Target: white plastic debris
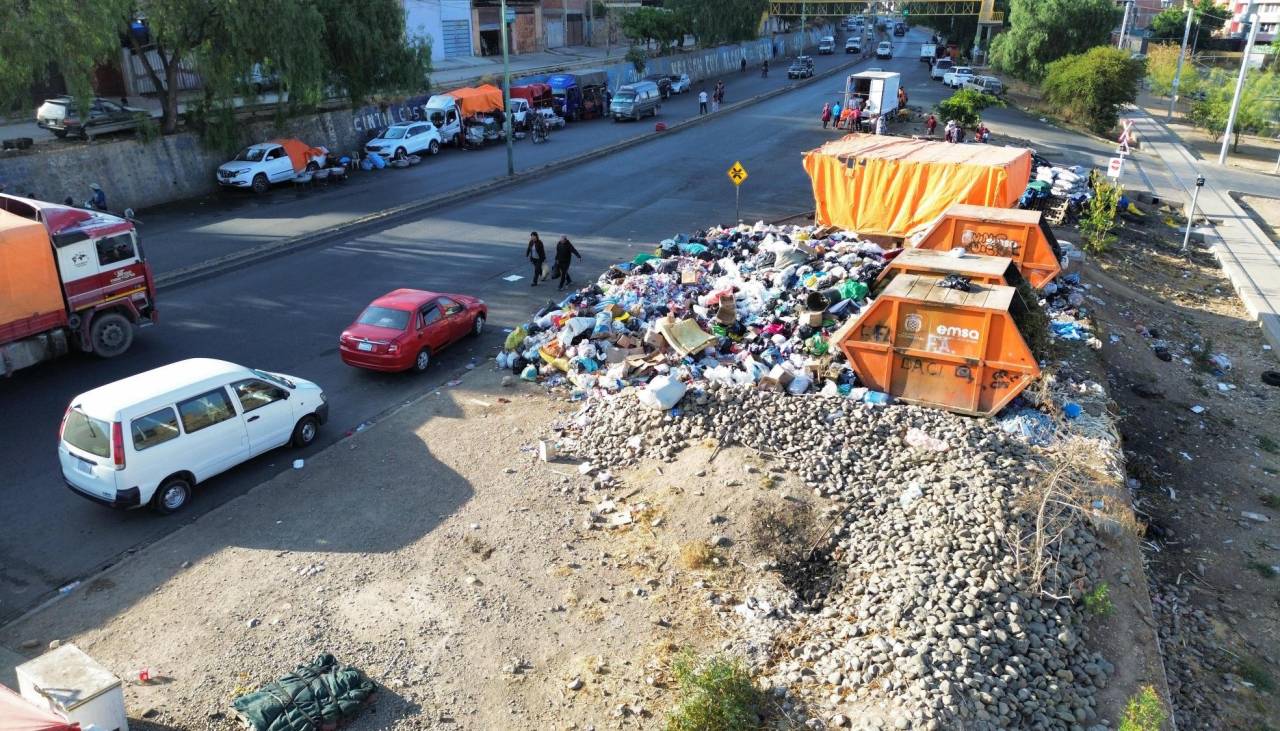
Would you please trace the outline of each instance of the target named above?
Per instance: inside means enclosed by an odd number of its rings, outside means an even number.
[[[906,443],[913,448],[930,451],[946,451],[949,447],[945,440],[932,437],[922,430],[916,427],[911,427],[908,431],[905,438]]]
[[[651,379],[644,389],[638,391],[637,396],[640,403],[651,409],[660,410],[668,410],[677,404],[687,391],[684,383],[667,375],[660,375]]]
[[[911,510],[914,503],[923,496],[922,488],[918,482],[912,482],[908,488],[900,495],[899,502],[901,507],[905,510]]]

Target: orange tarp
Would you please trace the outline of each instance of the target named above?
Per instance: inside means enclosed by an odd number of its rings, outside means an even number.
[[[45,227],[40,223],[0,210],[0,326],[64,310],[61,283],[54,261],[53,249]]]
[[[1011,207],[1024,191],[1031,174],[1031,153],[1030,149],[978,144],[958,144],[884,136],[852,134],[804,154],[804,165],[813,185],[817,222],[866,234],[902,236],[935,220],[955,203],[1000,207]]]
[[[284,147],[291,161],[295,173],[300,173],[306,169],[307,165],[313,158],[327,155],[327,150],[323,148],[313,147],[297,139],[291,138],[283,138],[272,141]]]
[[[487,84],[476,87],[466,87],[445,92],[455,99],[463,116],[469,116],[479,113],[501,110],[503,106],[503,100],[502,91],[494,85]]]

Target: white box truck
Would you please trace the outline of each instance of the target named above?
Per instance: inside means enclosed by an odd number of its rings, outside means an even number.
[[[920,62],[932,64],[937,52],[937,45],[933,43],[922,43],[919,56]]]
[[[864,71],[847,76],[843,103],[846,107],[858,99],[863,102],[862,120],[868,120],[879,114],[892,114],[898,107],[898,91],[900,87],[900,74],[895,72],[871,71]]]

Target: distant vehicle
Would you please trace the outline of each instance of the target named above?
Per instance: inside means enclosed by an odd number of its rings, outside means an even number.
[[[377,153],[391,159],[397,159],[412,155],[427,153],[434,155],[439,153],[442,142],[439,131],[428,121],[393,124],[381,132],[378,136],[366,143],[365,148],[367,152]],[[524,100],[512,99],[513,103]]]
[[[945,74],[952,70],[954,63],[952,59],[943,57],[936,60],[933,65],[930,71],[930,77],[935,80],[940,80],[944,78]]]
[[[380,371],[397,372],[409,370],[424,373],[437,353],[468,335],[481,335],[487,316],[487,305],[483,300],[467,295],[438,293],[412,289],[397,289],[374,300],[340,336],[339,349],[341,360],[348,365]]]
[[[686,74],[674,74],[668,76],[671,84],[671,93],[676,94],[682,94],[691,90],[691,78]]]
[[[72,398],[60,425],[58,455],[64,480],[73,493],[113,508],[135,508],[148,505],[160,513],[173,513],[187,505],[197,484],[267,451],[288,444],[301,448],[313,443],[328,415],[328,404],[321,388],[309,381],[213,359],[198,358],[180,361],[95,388]]]
[[[562,128],[566,126],[566,120],[561,116],[557,114],[554,108],[540,107],[533,111],[541,117],[548,128]]]
[[[644,77],[642,80],[654,83],[658,88],[662,99],[666,99],[671,96],[673,87],[672,81],[668,75],[660,74],[652,74]]]
[[[322,148],[313,148],[295,139],[282,139],[266,143],[258,143],[244,148],[236,157],[220,166],[217,171],[217,182],[224,187],[249,188],[258,194],[266,193],[271,184],[289,181],[305,170],[314,170],[325,165],[328,153]]]
[[[933,43],[922,43],[921,46],[919,56],[919,60],[924,63],[932,63],[936,57],[937,46]]]
[[[850,37],[846,40],[844,48],[846,53],[861,53],[861,43],[859,38],[855,37]]]
[[[36,110],[36,125],[49,131],[59,138],[78,136],[91,141],[100,135],[123,131],[132,131],[149,118],[149,113],[143,109],[121,105],[109,100],[95,97],[91,102],[88,117],[83,117],[73,97],[64,95],[48,99]]]
[[[848,75],[842,104],[847,108],[857,101],[861,102],[864,115],[868,119],[874,115],[894,113],[898,106],[898,94],[901,84],[901,74],[894,72],[872,71],[864,71]]]
[[[833,54],[835,47],[835,40],[833,36],[825,36],[820,39],[817,51],[818,54],[823,55]]]
[[[902,23],[898,23],[894,26],[893,33],[894,36],[905,36],[907,29],[906,25]]]
[[[642,81],[620,87],[613,97],[610,106],[610,114],[616,123],[627,117],[637,121],[643,117],[651,115],[656,116],[661,99],[660,91],[655,83]]]
[[[812,56],[805,55],[797,56],[795,60],[804,63],[811,71],[815,71],[815,61]]]
[[[796,79],[813,77],[814,68],[798,59],[790,64],[787,71],[787,77],[790,79]]]
[[[971,67],[957,66],[944,74],[943,79],[943,83],[949,87],[955,89],[961,88],[966,81],[974,75]]]
[[[888,41],[883,41],[878,44],[876,52],[876,59],[892,59],[892,43]]]
[[[0,374],[6,374],[73,351],[92,353],[105,359],[125,353],[132,344],[136,327],[154,324],[156,317],[156,292],[152,273],[139,244],[134,222],[106,213],[0,194]]]
[[[1004,92],[1004,88],[1002,82],[998,78],[990,76],[974,76],[965,81],[962,88],[969,89],[996,96],[1001,96]]]

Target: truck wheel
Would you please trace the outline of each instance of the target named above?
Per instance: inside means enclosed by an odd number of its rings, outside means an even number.
[[[319,169],[319,165],[314,161],[309,161],[306,166],[306,172],[314,172]]]
[[[189,501],[192,492],[190,482],[182,477],[171,477],[162,484],[156,491],[151,500],[151,507],[157,512],[164,514],[172,514],[182,509]]]
[[[254,177],[252,184],[252,191],[256,194],[261,195],[266,193],[269,189],[269,182],[266,176],[260,173]]]
[[[317,418],[313,415],[307,415],[298,421],[293,432],[291,439],[291,445],[296,448],[300,448],[308,446],[314,442],[318,436],[319,422]]]
[[[440,150],[440,143],[436,140],[432,140],[429,145],[429,154],[433,156],[439,154]]]
[[[125,317],[118,313],[112,312],[97,316],[91,325],[90,336],[92,352],[96,355],[103,358],[113,358],[127,351],[131,344],[134,336],[132,323]]]

